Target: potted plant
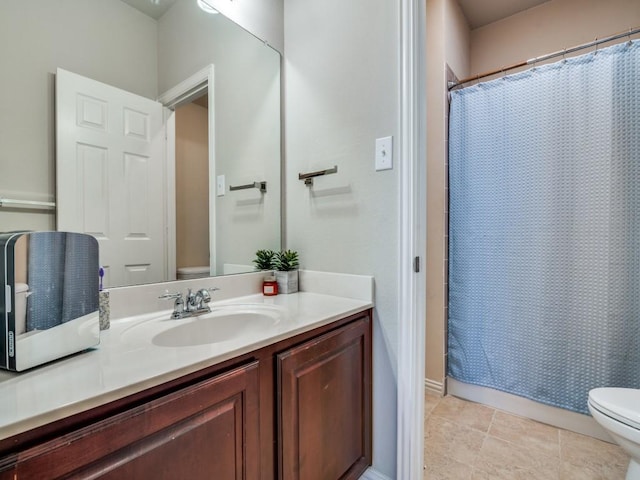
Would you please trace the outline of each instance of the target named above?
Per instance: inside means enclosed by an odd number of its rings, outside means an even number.
[[[276,278],[278,285],[278,291],[285,294],[298,292],[298,269],[299,263],[298,254],[296,251],[288,250],[283,250],[274,254],[272,262],[272,266],[276,271]]]
[[[273,250],[264,249],[256,251],[256,257],[253,261],[256,267],[256,269],[261,271],[266,270],[274,270],[273,261],[275,254]]]

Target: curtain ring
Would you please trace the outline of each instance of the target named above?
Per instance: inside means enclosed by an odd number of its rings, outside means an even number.
[[[563,62],[566,62],[566,46],[563,50],[563,56],[562,54],[563,60]]]
[[[629,28],[628,37],[628,45],[632,45],[631,33],[633,29],[632,28],[632,27]]]
[[[594,54],[597,54],[598,50],[598,39],[596,36],[594,40],[595,44],[595,49]]]

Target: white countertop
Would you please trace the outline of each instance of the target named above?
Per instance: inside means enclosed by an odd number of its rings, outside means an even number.
[[[151,341],[152,331],[158,325],[158,332],[192,319],[169,320],[170,310],[145,314],[112,321],[110,330],[101,331],[100,347],[21,373],[0,372],[0,439],[9,437],[169,381],[276,342],[313,329],[373,307],[372,301],[305,292],[267,297],[260,294],[241,297],[210,303],[212,310],[232,304],[258,304],[282,313],[282,318],[267,330],[257,331],[250,330],[223,342],[192,346],[171,347],[154,345]]]

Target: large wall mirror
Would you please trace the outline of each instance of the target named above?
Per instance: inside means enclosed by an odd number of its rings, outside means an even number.
[[[0,4],[0,56],[3,60],[3,74],[0,78],[0,199],[57,203],[55,207],[4,202],[0,210],[0,231],[70,229],[94,234],[99,239],[106,286],[120,286],[187,278],[192,275],[221,275],[251,270],[256,249],[281,247],[281,187],[280,54],[259,39],[199,0],[67,0],[58,3],[47,0],[3,0]],[[147,100],[160,106],[147,111]]]

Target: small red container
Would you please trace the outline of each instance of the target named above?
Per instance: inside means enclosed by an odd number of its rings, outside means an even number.
[[[263,295],[268,296],[273,296],[278,294],[278,285],[276,280],[274,276],[269,276],[264,279],[263,284]]]

